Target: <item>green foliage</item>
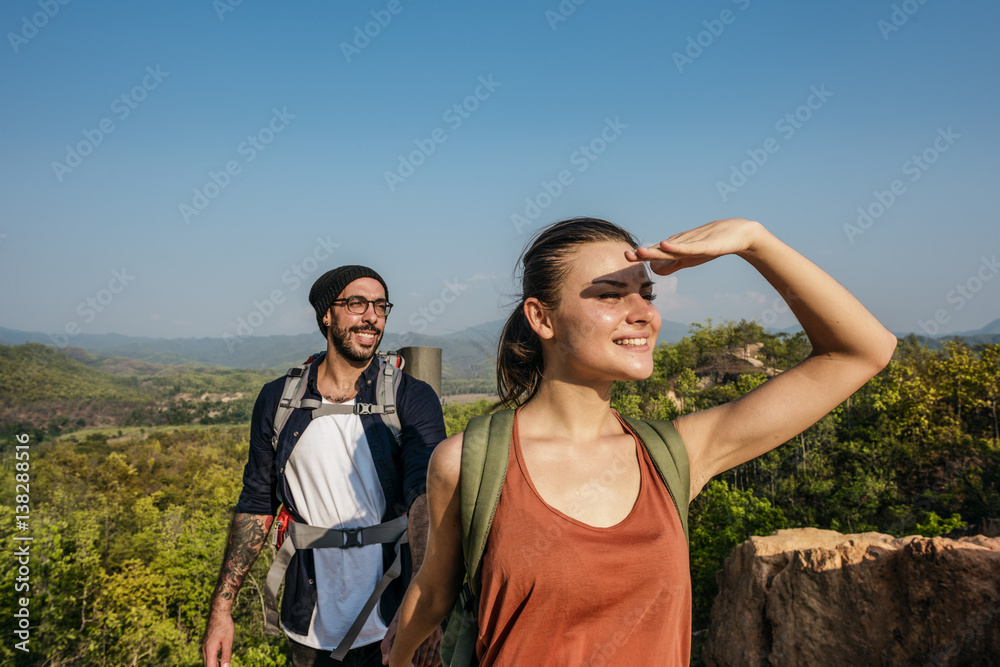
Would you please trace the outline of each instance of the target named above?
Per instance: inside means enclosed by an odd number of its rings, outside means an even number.
[[[613,398],[612,403],[612,407],[618,411],[623,417],[638,418],[643,418],[643,412],[641,402],[641,397],[637,394],[625,394]]]
[[[31,582],[32,654],[26,658],[8,642],[0,644],[0,663],[36,665],[200,665],[199,643],[247,453],[246,426],[256,391],[271,375],[219,369],[182,369],[81,355],[75,359],[42,344],[0,348],[0,510],[0,540],[13,541],[15,499],[13,434],[31,435]],[[971,530],[986,518],[1000,516],[1000,427],[996,408],[1000,393],[1000,344],[972,347],[960,341],[948,341],[935,351],[911,336],[901,341],[890,365],[824,419],[781,446],[712,480],[691,506],[691,559],[695,630],[705,629],[715,592],[715,574],[735,545],[753,535],[766,535],[779,528],[810,526],[853,532],[876,530],[896,535],[940,535]],[[690,337],[654,350],[654,374],[647,380],[612,385],[612,406],[625,416],[667,420],[739,398],[805,357],[811,349],[803,333],[770,335],[751,322],[712,324],[693,325]],[[266,547],[247,578],[235,607],[234,666],[277,667],[289,664],[283,640],[264,637],[261,590],[273,553]],[[443,407],[448,436],[464,429],[470,417],[489,412],[493,404],[487,400]],[[17,609],[16,569],[0,569],[0,609]],[[223,421],[238,421],[239,427],[212,426]]]
[[[775,531],[788,527],[788,522],[781,510],[749,491],[741,491],[720,480],[712,480],[691,504],[689,521],[691,573],[694,599],[710,603],[695,606],[695,626],[707,626],[711,602],[718,592],[715,574],[734,547],[754,535],[769,535]]]
[[[767,365],[780,370],[787,370],[804,359],[811,352],[811,344],[803,331],[798,331],[793,334],[782,332],[775,335],[766,334],[757,340],[763,343],[762,356]]]
[[[476,416],[488,414],[493,406],[493,402],[487,399],[482,399],[473,402],[458,404],[448,404],[444,406],[444,419],[447,437],[449,437],[461,431],[463,431],[471,418]]]
[[[259,646],[250,646],[241,656],[233,655],[232,667],[286,667],[290,662],[284,651],[273,644],[267,644]]]
[[[147,665],[187,666],[200,664],[200,640],[219,566],[247,452],[245,427],[160,431],[125,438],[93,437],[79,443],[68,441],[30,445],[31,490],[29,533],[32,537],[30,591],[15,591],[15,569],[4,568],[0,577],[0,607],[14,610],[17,596],[29,596],[32,617],[31,655],[16,655],[10,641],[0,645],[0,662],[33,665]],[[237,633],[234,665],[288,665],[283,640],[264,637],[260,594],[272,556],[268,547],[262,553],[246,581],[234,611]],[[0,539],[11,543],[15,489],[12,474],[0,476]],[[0,464],[8,471],[13,468],[14,457],[0,454]]]
[[[70,400],[135,402],[134,383],[119,380],[76,361],[51,347],[36,343],[30,343],[19,346],[0,346],[0,396],[4,405],[11,406],[32,404],[39,401],[58,402]]]
[[[918,523],[915,528],[915,532],[926,537],[935,537],[958,530],[964,529],[967,525],[958,513],[953,513],[949,519],[943,519],[934,512],[927,512],[924,523]]]
[[[733,546],[750,534],[766,534],[776,527],[818,527],[851,532],[875,530],[895,535],[920,534],[931,536],[970,529],[989,517],[1000,517],[1000,426],[996,417],[1000,388],[1000,345],[969,346],[961,341],[948,341],[934,351],[912,336],[902,340],[890,365],[829,415],[777,449],[723,474],[692,504],[691,543],[695,629],[706,627],[714,589],[714,575]],[[709,322],[693,326],[690,336],[672,345],[660,345],[654,353],[654,378],[662,380],[676,398],[680,413],[705,409],[739,398],[774,374],[795,365],[811,351],[804,333],[770,335],[738,322],[714,326]],[[612,403],[653,418],[649,408],[664,396],[649,391],[649,382],[614,388]],[[745,358],[755,343],[762,343],[756,354],[764,369],[741,369],[732,359]]]

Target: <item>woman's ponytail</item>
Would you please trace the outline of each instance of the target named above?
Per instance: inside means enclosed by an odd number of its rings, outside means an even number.
[[[515,408],[531,399],[538,389],[544,368],[540,341],[525,317],[523,299],[514,309],[503,328],[498,345],[497,364],[497,386],[499,397],[498,407],[508,409]]]

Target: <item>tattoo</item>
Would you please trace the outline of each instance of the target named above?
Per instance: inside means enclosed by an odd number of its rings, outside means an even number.
[[[429,526],[428,507],[426,493],[416,498],[410,508],[408,515],[408,533],[414,572],[418,571],[422,564],[426,550]]]
[[[250,570],[262,548],[273,519],[270,515],[256,515],[239,513],[234,516],[230,529],[228,541],[217,585],[212,597],[213,606],[220,601],[227,607],[231,607],[246,575]]]

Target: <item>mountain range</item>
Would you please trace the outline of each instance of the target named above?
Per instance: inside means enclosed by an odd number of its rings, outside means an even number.
[[[104,357],[124,357],[159,364],[201,365],[282,372],[323,348],[323,341],[318,332],[295,335],[251,336],[244,338],[184,338],[168,339],[129,336],[118,334],[94,334],[80,333],[72,337],[61,337],[39,332],[28,332],[0,327],[0,345],[14,345],[35,342],[62,347],[77,347]],[[397,334],[386,333],[380,349],[391,350],[406,346],[429,346],[442,348],[443,378],[455,380],[492,377],[496,343],[505,322],[497,319],[456,332],[435,336],[412,333]],[[958,335],[971,344],[1000,343],[1000,318],[978,330],[940,336],[934,338],[916,334],[922,342],[937,349],[946,340]],[[659,338],[661,342],[677,342],[689,332],[690,325],[664,319]],[[783,331],[790,334],[800,327],[791,327]],[[909,335],[897,333],[900,338]]]
[[[0,327],[0,345],[17,345],[34,342],[61,347],[77,347],[105,357],[124,357],[160,364],[198,364],[231,368],[276,370],[282,371],[301,362],[311,354],[325,348],[319,332],[295,335],[251,336],[244,338],[188,338],[166,339],[126,336],[119,334],[77,334],[71,338],[55,336],[39,332],[27,332]],[[442,348],[443,374],[445,378],[472,378],[492,375],[496,344],[505,321],[497,320],[456,332],[435,336],[407,332],[402,334],[386,333],[379,349],[394,350],[406,346],[428,346]],[[688,333],[689,325],[664,320],[660,341],[676,342]]]

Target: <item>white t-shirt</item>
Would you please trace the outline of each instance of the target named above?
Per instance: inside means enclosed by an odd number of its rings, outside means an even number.
[[[292,451],[285,468],[285,477],[295,506],[305,523],[328,528],[358,528],[380,524],[386,502],[359,415],[322,415],[311,422]],[[383,573],[382,544],[358,547],[315,549],[317,601],[307,636],[285,630],[289,637],[315,649],[332,650],[340,643],[375,588]],[[377,604],[352,646],[357,647],[379,641],[385,636],[386,626],[379,617]],[[353,399],[343,405],[354,405]]]

